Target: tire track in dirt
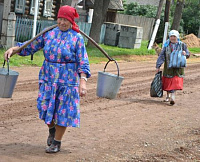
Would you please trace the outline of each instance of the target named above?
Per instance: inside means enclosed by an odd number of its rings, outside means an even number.
[[[119,92],[120,97],[117,98],[122,98],[123,95],[127,96],[128,95],[131,93],[134,93],[134,95],[138,95],[145,92],[145,91],[149,93],[148,91],[150,87],[150,84],[154,76],[154,71],[152,70],[146,70],[150,68],[142,66],[145,69],[141,69],[141,67],[139,67],[140,71],[132,71],[139,68],[128,68],[131,70],[127,73],[125,70],[122,74],[123,77],[124,75],[124,81],[123,79],[122,85]],[[20,81],[16,86],[15,93],[19,93],[22,91],[38,91],[38,81],[34,79],[35,80]],[[98,99],[94,97],[96,94],[96,87],[97,75],[96,75],[89,80],[90,87],[88,89],[88,93],[87,100],[91,101],[89,102],[94,101]],[[186,74],[187,78],[185,80],[185,84],[187,84],[187,81],[191,80],[191,78],[193,78],[192,80],[195,80],[199,77],[198,72],[200,72],[197,67],[199,66],[197,65],[192,65],[187,68],[187,70]],[[141,71],[146,71],[143,73],[141,73]],[[134,78],[132,77],[129,76],[134,76]]]
[[[0,122],[11,119],[17,117],[24,116],[28,116],[34,114],[36,109],[36,100],[34,99],[30,100],[29,100],[14,102],[15,103],[4,104],[0,106]]]
[[[120,75],[124,77],[124,81],[123,82],[127,80],[128,79],[133,79],[133,82],[135,82],[136,77],[138,78],[147,76],[151,77],[148,79],[152,79],[154,76],[155,72],[156,71],[148,68],[149,67],[139,66],[141,67],[137,67],[125,69],[120,69]],[[15,92],[20,91],[30,91],[34,89],[38,89],[38,79],[34,79],[32,80],[18,81],[15,90]],[[186,75],[186,77],[188,73],[190,74],[199,72],[198,71],[198,64],[194,65],[192,65],[187,68]],[[89,84],[96,84],[97,80],[97,73],[96,73],[92,75],[92,76],[89,80]],[[112,70],[109,72],[114,72],[114,70]],[[125,83],[124,85],[126,85]]]
[[[122,119],[124,118],[117,119],[118,123],[128,120],[135,117],[135,113],[144,118],[143,116],[145,111],[147,116],[147,114],[155,105],[159,108],[154,108],[151,113],[156,114],[162,113],[162,111],[166,111],[171,108],[157,99],[149,98],[149,94],[150,84],[155,74],[154,68],[149,68],[149,64],[135,66],[134,68],[120,68],[120,75],[125,77],[122,83],[122,85],[116,99],[112,100],[96,97],[96,91],[97,73],[93,73],[98,70],[94,68],[92,77],[88,82],[88,94],[86,98],[81,99],[81,111],[82,115],[91,117],[95,115],[97,119],[105,118],[108,113],[114,114],[105,119],[108,120],[116,117],[122,117],[115,114],[125,113],[122,110],[130,112],[130,116],[125,116],[129,119]],[[198,148],[200,142],[194,140],[183,147],[178,147],[173,150],[166,153],[158,152],[157,154],[151,153],[152,150],[149,149],[150,153],[143,152],[137,156],[135,154],[130,148],[131,146],[130,141],[136,138],[140,139],[138,136],[132,137],[131,130],[128,135],[124,133],[125,139],[121,136],[118,140],[112,137],[112,131],[110,130],[110,136],[102,140],[107,143],[101,143],[105,148],[99,148],[94,152],[99,152],[95,156],[97,160],[102,160],[103,155],[105,155],[105,160],[110,161],[120,160],[133,161],[179,161],[190,160],[189,155],[193,159],[199,159]],[[2,125],[7,131],[2,131],[4,137],[13,127],[17,123],[16,128],[28,123],[30,124],[37,119],[38,114],[36,106],[36,99],[38,88],[38,84],[36,79],[31,79],[25,80],[25,79],[18,82],[14,93],[16,94],[15,98],[6,100],[0,99],[0,130]],[[196,64],[192,65],[189,65],[186,70],[186,77],[184,80],[184,86],[192,86],[193,83],[197,88],[200,84],[200,69],[200,64]],[[84,132],[91,140],[99,137],[97,132],[93,132],[103,128],[101,128],[102,124],[107,124],[107,122],[99,120],[103,123],[96,123],[96,130],[91,130],[91,132]],[[94,144],[88,145],[87,143],[83,146],[91,150],[91,146],[99,147],[99,143],[94,140]],[[33,127],[25,136],[35,138],[33,134],[35,132]],[[16,149],[18,145],[22,151],[27,152],[22,145],[17,144]],[[134,147],[135,150],[142,150],[141,145],[136,146],[138,147]],[[84,136],[81,134],[77,135],[80,141]],[[115,67],[111,67],[111,72],[116,73]],[[22,95],[21,100],[16,100],[18,95]],[[126,151],[132,151],[134,154],[125,154]],[[137,121],[139,123],[133,123],[129,129],[140,123]],[[69,153],[67,158],[72,157],[74,162],[76,158],[74,158]],[[137,135],[136,130],[132,130],[133,135]],[[30,151],[30,152],[34,159],[34,150]],[[12,151],[11,147],[2,145]],[[183,135],[183,139],[187,141],[187,137]],[[19,157],[13,153],[13,154],[14,158]],[[161,111],[159,106],[163,106]],[[90,157],[90,154],[86,155],[82,155]],[[152,108],[148,109],[147,105]],[[63,157],[61,153],[59,157]],[[92,136],[88,133],[93,133]],[[108,122],[110,125],[112,121]],[[120,125],[124,127],[127,125]],[[173,138],[180,138],[179,136]],[[109,128],[113,130],[113,127]],[[144,137],[148,139],[148,136]],[[34,148],[30,145],[29,147]],[[117,132],[122,130],[117,130]],[[19,134],[24,134],[20,132]],[[127,150],[122,149],[127,148]],[[90,160],[92,159],[84,158]]]
[[[141,94],[145,94],[149,95],[150,84],[152,80],[153,75],[149,75],[146,77],[142,77],[145,76],[150,73],[149,72],[148,70],[145,74],[138,73],[141,77],[137,76],[137,80],[136,78],[130,78],[126,79],[126,77],[123,82],[117,97],[117,100],[122,99],[120,100],[125,99],[131,96],[140,96]],[[31,114],[36,111],[35,110],[36,106],[36,101],[35,99],[33,100],[23,100],[22,102],[18,102],[14,101],[14,103],[7,103],[6,105],[2,104],[2,106],[10,111],[9,107],[12,107],[12,111],[17,115],[24,114]],[[81,105],[83,106],[94,103],[99,104],[104,100],[100,98],[96,97],[96,88],[92,88],[88,90],[88,94],[86,99],[81,101]],[[29,79],[28,83],[21,87],[20,86],[16,89],[15,93],[19,93],[22,91],[29,91],[33,90],[37,91],[37,87],[38,85],[36,80],[33,80],[34,84],[32,84]],[[190,70],[184,84],[186,85],[190,84],[190,78],[193,78],[193,80],[197,80],[200,76],[198,75],[198,71],[194,70],[192,70],[193,66]],[[27,107],[22,105],[29,105],[34,107],[33,112],[30,112],[32,111],[26,109],[26,108]],[[5,115],[7,111],[3,112],[2,113],[3,116],[2,119],[9,117]],[[128,74],[131,75],[136,72],[131,71],[132,72]],[[24,109],[21,109],[21,107],[25,107]],[[23,81],[22,84],[20,81],[20,85],[22,85]],[[93,80],[94,80],[98,78],[94,78]],[[96,86],[94,85],[94,83],[92,87]],[[110,107],[108,106],[106,105],[106,107]]]

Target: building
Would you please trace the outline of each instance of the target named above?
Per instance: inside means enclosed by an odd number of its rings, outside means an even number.
[[[106,22],[115,22],[117,13],[117,11],[122,11],[124,10],[122,0],[110,0],[106,17]],[[78,5],[83,6],[88,13],[89,18],[88,22],[91,22],[91,19],[90,19],[92,16],[93,15],[94,3],[95,0],[84,0],[85,2],[85,4],[83,4],[83,0],[79,3],[78,4]]]
[[[11,21],[13,20],[8,20],[10,15],[14,16],[13,17],[14,22],[16,18],[14,17],[20,17],[32,19],[34,18],[35,10],[35,4],[36,0],[0,0],[0,33],[1,42],[0,44],[4,45],[8,44],[6,42],[7,36],[8,38],[7,30],[15,30],[15,27],[10,25],[9,22],[9,21],[13,22]],[[58,10],[61,4],[61,0],[38,0],[38,14],[37,19],[44,20],[56,20]]]

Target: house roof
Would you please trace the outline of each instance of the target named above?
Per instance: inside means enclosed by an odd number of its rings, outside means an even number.
[[[110,2],[108,8],[108,9],[121,11],[124,10],[122,0],[110,0]],[[94,8],[94,1],[96,0],[85,0],[86,2],[86,6],[88,6],[90,8]],[[82,1],[77,4],[83,6],[83,0]]]

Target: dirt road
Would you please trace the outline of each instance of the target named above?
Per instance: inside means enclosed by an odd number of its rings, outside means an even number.
[[[39,69],[38,67],[28,67],[12,68],[20,73],[20,75],[12,99],[0,99],[0,162],[38,162],[45,161],[50,162],[67,161],[71,162],[76,161],[169,161],[200,161],[200,69],[200,58],[192,58],[188,62],[188,66],[186,69],[186,76],[184,82],[184,90],[177,93],[176,100],[176,104],[173,106],[163,102],[163,98],[151,98],[149,95],[150,84],[155,74],[155,64],[156,56],[148,58],[133,59],[128,59],[130,62],[119,62],[120,74],[124,79],[117,98],[113,100],[96,97],[97,76],[97,72],[103,70],[105,63],[99,64],[91,64],[92,77],[88,82],[88,93],[87,97],[81,99],[81,128],[68,128],[62,142],[62,149],[59,153],[52,155],[45,153],[46,141],[48,133],[46,125],[39,119],[36,104],[37,93],[38,87],[37,80]],[[116,69],[115,64],[110,64],[107,68],[109,72],[116,73]]]

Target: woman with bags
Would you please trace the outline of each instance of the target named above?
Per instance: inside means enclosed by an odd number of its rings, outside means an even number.
[[[188,50],[186,44],[180,41],[179,36],[179,32],[175,30],[171,30],[169,33],[169,38],[164,45],[164,46],[157,60],[156,65],[157,72],[161,71],[160,70],[161,65],[164,63],[164,67],[162,80],[163,84],[163,90],[168,92],[167,93],[167,98],[166,96],[165,102],[170,102],[171,106],[175,104],[175,94],[176,90],[182,90],[183,88],[184,66],[185,68],[186,64],[186,58],[189,58],[190,55]]]

